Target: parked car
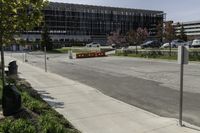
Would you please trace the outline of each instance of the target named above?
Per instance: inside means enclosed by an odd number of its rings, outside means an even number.
[[[98,43],[93,42],[85,45],[87,46],[85,47],[98,47],[102,46]]]
[[[193,41],[187,41],[187,45],[185,46],[188,46],[190,49],[192,46]]]
[[[173,40],[171,43],[171,45],[174,49],[174,47],[177,48],[179,46],[186,46],[187,44],[188,43],[182,40],[176,39],[178,40]]]
[[[160,42],[156,40],[151,40],[153,41],[148,41],[142,44],[141,47],[142,49],[147,48],[159,48],[161,46]]]
[[[169,43],[165,43],[160,47],[163,48],[168,48],[170,46]]]
[[[116,48],[116,44],[111,44],[112,48]]]
[[[193,39],[192,46],[193,47],[200,47],[200,39],[195,39],[194,41]]]
[[[176,39],[178,40],[173,40],[171,43],[171,47],[173,48],[177,48],[179,46],[183,46],[181,45],[185,46],[189,46],[189,48],[191,44],[189,43],[191,42],[186,42],[182,40]],[[169,48],[170,46],[169,41],[168,43],[164,43],[161,47],[162,48]]]
[[[170,47],[170,43],[168,42],[169,43],[165,43],[160,47],[163,48],[169,48]],[[172,48],[176,48],[177,47],[176,44],[171,42],[171,46]]]
[[[123,48],[127,48],[130,47],[126,44],[116,45],[118,44],[112,44],[112,46],[111,44],[112,48],[119,49]]]

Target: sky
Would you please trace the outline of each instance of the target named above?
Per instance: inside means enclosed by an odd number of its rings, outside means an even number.
[[[165,11],[163,12],[167,13],[167,20],[172,20],[175,22],[182,22],[195,21],[200,20],[200,0],[51,0],[49,1],[55,2],[74,3],[84,4],[91,5],[111,6],[118,7],[134,8],[139,9],[143,9],[158,10]]]

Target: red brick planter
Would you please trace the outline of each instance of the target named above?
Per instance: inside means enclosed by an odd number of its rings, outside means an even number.
[[[105,52],[92,52],[88,53],[82,53],[76,54],[76,58],[88,58],[101,57],[105,57],[105,55],[106,57]]]

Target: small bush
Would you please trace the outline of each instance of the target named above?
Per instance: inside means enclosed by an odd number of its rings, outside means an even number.
[[[200,61],[200,52],[194,51],[192,52],[190,52],[189,57],[190,60],[193,61]]]
[[[66,120],[63,116],[64,115],[59,114],[59,113],[52,109],[50,110],[45,110],[47,111],[43,113],[46,114],[48,114],[55,117],[56,118],[56,122],[57,121],[61,124],[65,126],[67,128],[73,128],[73,127],[70,122]]]
[[[9,133],[9,130],[12,124],[12,120],[10,119],[5,119],[0,125],[0,132],[3,133]]]
[[[24,106],[30,110],[38,114],[40,114],[45,110],[49,109],[49,106],[45,103],[38,100],[28,95],[28,93],[24,92],[22,94],[22,101]]]
[[[141,57],[155,58],[162,56],[163,56],[162,52],[160,51],[146,51],[148,52],[141,53]]]
[[[33,126],[32,126],[31,122],[27,121],[29,120],[21,119],[16,120],[10,119],[6,119],[2,124],[1,122],[0,128],[0,132],[5,133],[37,133],[36,130],[37,129]]]
[[[65,127],[61,124],[59,123],[59,119],[56,117],[50,114],[47,114],[40,116],[39,121],[39,123],[41,126],[42,133],[66,133],[66,131]]]

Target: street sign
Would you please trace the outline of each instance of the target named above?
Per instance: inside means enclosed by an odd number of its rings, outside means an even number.
[[[183,106],[183,84],[184,68],[184,64],[188,64],[189,56],[188,48],[187,48],[184,46],[179,46],[178,49],[178,62],[180,65],[180,94],[179,109],[179,125],[182,127],[183,126],[182,122]]]
[[[178,49],[178,63],[181,64],[188,64],[189,56],[188,48],[184,46],[179,46]]]

